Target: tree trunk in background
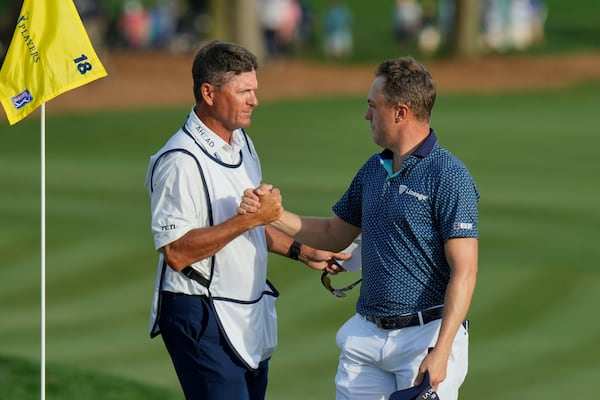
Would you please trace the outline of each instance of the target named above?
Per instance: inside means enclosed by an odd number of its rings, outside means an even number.
[[[259,18],[258,1],[252,0],[235,0],[236,4],[236,8],[234,26],[236,27],[235,31],[235,41],[239,43],[251,51],[261,60],[264,58],[264,46],[261,27]]]
[[[228,19],[228,15],[227,11],[231,6],[232,0],[211,0],[209,7],[209,13],[214,22],[210,33],[211,39],[230,40],[231,35],[229,31],[230,26],[230,22]]]
[[[479,39],[480,35],[481,15],[481,0],[456,0],[455,29],[452,52],[454,56],[465,58],[470,58],[475,57],[480,54],[481,48]]]
[[[264,54],[264,47],[258,13],[257,1],[253,0],[211,0],[210,11],[211,15],[215,21],[213,31],[211,36],[215,39],[230,41],[238,43],[254,53],[262,61]]]

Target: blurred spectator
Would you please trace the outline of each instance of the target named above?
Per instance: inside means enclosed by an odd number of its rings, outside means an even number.
[[[422,9],[421,4],[415,0],[396,0],[394,15],[394,23],[396,39],[401,46],[408,46],[413,44],[421,27]]]
[[[301,18],[300,23],[298,29],[298,35],[297,40],[299,45],[303,46],[305,45],[309,45],[314,43],[314,20],[312,11],[310,6],[307,0],[299,0],[299,4],[301,12]]]
[[[437,51],[441,43],[441,34],[437,22],[437,7],[436,0],[422,0],[422,13],[421,28],[418,34],[418,47],[421,52],[426,55],[432,55]]]
[[[546,16],[545,7],[541,0],[512,0],[510,11],[510,37],[512,46],[518,50],[523,50],[543,40],[543,28]]]
[[[268,60],[276,62],[281,61],[284,55],[288,54],[293,48],[297,41],[302,19],[302,9],[300,3],[295,0],[260,0],[259,7],[259,15],[266,47]]]
[[[286,0],[284,3],[283,14],[276,34],[279,47],[284,54],[289,54],[295,46],[298,40],[299,31],[302,20],[302,8],[297,0]]]
[[[493,51],[500,52],[504,52],[512,50],[523,50],[543,40],[544,32],[544,26],[546,15],[546,8],[542,0],[484,0],[483,23],[483,34],[484,42],[487,48]]]
[[[286,0],[260,0],[259,9],[259,13],[266,49],[267,58],[270,60],[275,60],[279,58],[281,54],[277,37],[277,31],[282,22],[285,9],[285,4]]]
[[[126,44],[130,47],[138,49],[147,48],[150,42],[151,20],[150,14],[139,0],[127,0],[123,5],[123,11],[120,20],[119,27]]]
[[[509,39],[512,46],[513,47],[518,50],[522,50],[530,46],[532,42],[532,33],[533,10],[530,6],[530,0],[512,0],[510,4],[510,10]]]
[[[510,16],[510,0],[486,0],[485,3],[483,17],[483,36],[486,46],[494,51],[503,52],[508,50],[510,46],[508,35],[508,31]]]
[[[150,46],[154,48],[168,48],[175,36],[179,17],[179,11],[176,2],[172,0],[157,0],[155,7],[150,10]]]
[[[352,28],[353,16],[351,11],[346,4],[340,1],[334,1],[327,10],[324,19],[324,51],[327,56],[338,58],[351,55],[353,50],[353,39]]]
[[[97,52],[103,51],[104,49],[109,26],[109,18],[106,10],[100,0],[75,0],[74,3],[81,18],[91,42]]]
[[[110,47],[115,48],[121,47],[139,49],[167,49],[174,52],[191,52],[205,39],[212,24],[212,20],[208,14],[208,0],[147,0],[143,2],[139,0],[127,0],[120,4],[116,3],[113,7],[107,7],[108,25],[105,40]],[[85,2],[91,0],[75,0]]]

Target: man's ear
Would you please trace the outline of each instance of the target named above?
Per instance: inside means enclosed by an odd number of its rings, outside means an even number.
[[[408,113],[408,108],[406,105],[402,104],[398,104],[398,105],[394,107],[394,114],[395,122],[398,123],[400,122],[407,117]]]
[[[201,85],[200,92],[204,103],[211,106],[213,105],[214,99],[215,87],[212,85],[208,83],[204,83]]]

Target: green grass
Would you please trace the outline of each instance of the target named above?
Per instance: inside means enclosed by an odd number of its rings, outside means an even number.
[[[548,17],[546,27],[546,41],[541,48],[535,50],[542,52],[550,52],[559,53],[577,51],[587,51],[592,50],[597,51],[600,47],[600,24],[598,24],[600,16],[600,2],[593,0],[579,0],[572,2],[567,2],[559,0],[546,0],[548,11]]]
[[[63,366],[56,368],[48,366],[45,372],[45,396],[49,400],[95,399],[116,400],[174,400],[182,397],[175,391],[148,384],[143,384],[110,375],[78,371],[76,369]],[[40,368],[38,363],[27,361],[20,359],[0,356],[0,386],[2,390],[1,399],[8,399],[31,400],[40,398],[41,392]]]
[[[600,222],[598,177],[600,170],[597,154],[600,116],[595,109],[600,82],[566,89],[491,95],[440,95],[432,120],[440,141],[469,166],[481,192],[480,278],[471,310],[470,372],[462,390],[461,400],[476,399],[483,390],[490,399],[570,399],[600,390],[597,339],[600,334],[595,307],[600,301],[600,275],[596,263],[600,256],[596,240]],[[48,393],[51,398],[105,399],[110,391],[130,394],[112,398],[148,398],[144,393],[164,393],[155,398],[180,398],[178,383],[160,339],[148,339],[148,315],[156,263],[149,226],[148,196],[143,185],[148,158],[182,122],[190,109],[179,109],[54,115],[50,101],[46,127],[46,357],[48,364]],[[0,280],[0,388],[10,388],[11,398],[35,398],[39,392],[40,314],[40,142],[38,113],[12,127],[0,124],[0,218],[0,247],[3,259]],[[305,214],[327,215],[361,164],[376,149],[364,117],[365,99],[360,97],[262,103],[249,130],[261,155],[265,180],[281,187],[286,208]],[[282,293],[278,303],[280,344],[271,364],[269,399],[332,399],[337,357],[335,331],[354,311],[355,292],[346,299],[336,299],[321,288],[317,273],[280,256],[271,256],[270,277]]]
[[[41,374],[39,361],[27,361],[20,359],[0,356],[0,387],[2,387],[2,392],[0,398],[5,399],[16,399],[27,400],[39,398],[41,391]]]

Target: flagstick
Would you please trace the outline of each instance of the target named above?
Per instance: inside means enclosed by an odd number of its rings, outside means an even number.
[[[46,340],[45,323],[45,314],[46,310],[45,301],[45,252],[45,208],[45,155],[45,103],[41,103],[41,153],[40,157],[41,161],[41,363],[41,400],[45,400],[45,344]]]

